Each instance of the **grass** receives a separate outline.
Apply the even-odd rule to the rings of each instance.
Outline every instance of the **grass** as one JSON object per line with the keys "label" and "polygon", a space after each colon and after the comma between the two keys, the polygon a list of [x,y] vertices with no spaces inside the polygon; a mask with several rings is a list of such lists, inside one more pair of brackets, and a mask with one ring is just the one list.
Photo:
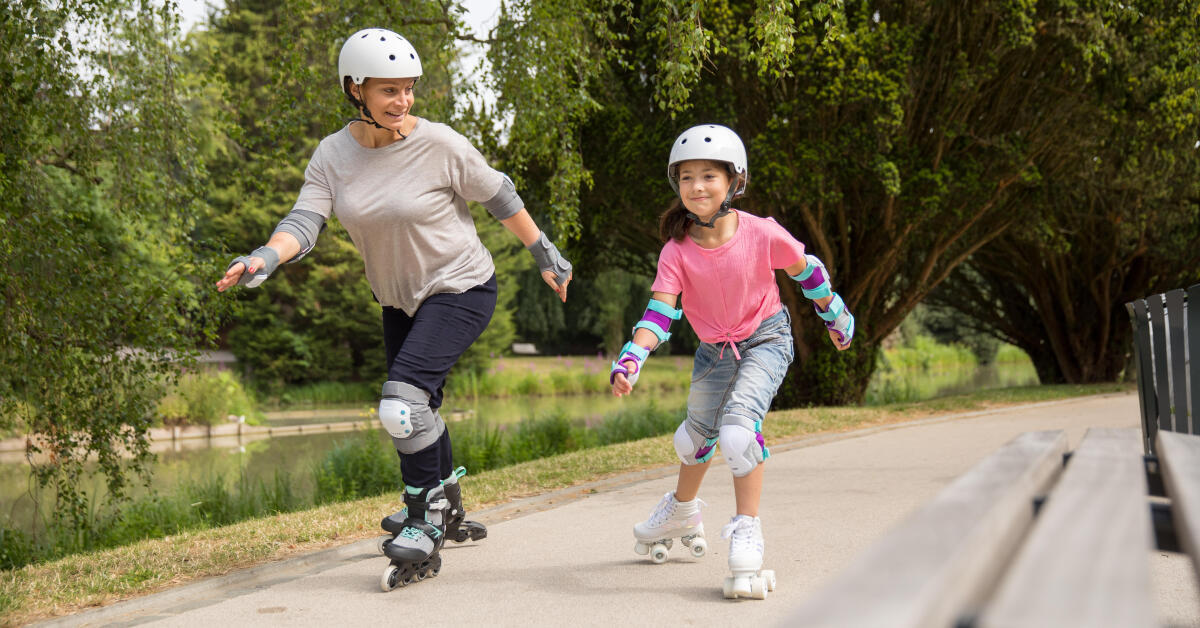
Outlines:
{"label": "grass", "polygon": [[[397,495],[389,494],[244,521],[224,527],[186,532],[0,573],[0,624],[17,625],[43,618],[77,612],[131,597],[149,594],[195,580],[377,536],[375,522],[397,509]],[[655,436],[638,440],[552,456],[471,475],[464,482],[469,509],[474,510],[623,473],[674,464],[675,457],[669,437]],[[772,412],[767,420],[769,443],[778,444],[820,433],[830,433],[948,414],[1097,394],[1132,391],[1132,384],[1038,386],[984,391],[928,401],[872,407],[809,408]]]}

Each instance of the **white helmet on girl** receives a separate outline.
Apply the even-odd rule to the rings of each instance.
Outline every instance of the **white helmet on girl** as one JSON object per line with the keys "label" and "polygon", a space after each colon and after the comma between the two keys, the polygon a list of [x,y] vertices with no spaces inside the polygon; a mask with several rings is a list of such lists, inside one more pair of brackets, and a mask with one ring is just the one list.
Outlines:
{"label": "white helmet on girl", "polygon": [[347,39],[340,51],[338,66],[339,70],[339,88],[346,89],[345,81],[348,76],[355,85],[361,85],[366,78],[416,78],[422,76],[422,66],[416,50],[408,40],[394,32],[379,28],[372,28],[358,31]]}
{"label": "white helmet on girl", "polygon": [[727,202],[744,193],[749,179],[749,173],[746,153],[743,143],[735,132],[725,126],[708,124],[692,127],[683,132],[673,143],[669,158],[668,169],[668,180],[678,194],[678,163],[690,160],[707,160],[725,163],[735,181],[727,198]]}

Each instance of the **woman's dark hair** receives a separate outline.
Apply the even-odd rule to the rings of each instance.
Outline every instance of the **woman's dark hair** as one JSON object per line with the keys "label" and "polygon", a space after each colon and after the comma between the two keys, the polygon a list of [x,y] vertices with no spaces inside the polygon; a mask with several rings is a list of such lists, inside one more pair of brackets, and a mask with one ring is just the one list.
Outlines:
{"label": "woman's dark hair", "polygon": [[676,195],[670,206],[659,217],[659,235],[664,244],[672,240],[682,240],[686,235],[690,219],[680,197]]}

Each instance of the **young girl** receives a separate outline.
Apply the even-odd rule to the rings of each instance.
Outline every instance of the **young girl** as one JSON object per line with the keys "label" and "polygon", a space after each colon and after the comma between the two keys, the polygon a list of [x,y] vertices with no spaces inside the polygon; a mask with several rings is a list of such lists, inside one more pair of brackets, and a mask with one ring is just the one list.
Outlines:
{"label": "young girl", "polygon": [[380,547],[392,561],[380,580],[385,591],[438,573],[442,562],[438,552],[446,539],[458,542],[486,537],[484,526],[466,520],[458,479],[465,470],[453,468],[450,435],[439,412],[447,373],[489,324],[496,304],[497,288],[493,259],[480,240],[466,202],[478,201],[528,248],[547,284],[565,302],[573,268],[533,221],[509,178],[490,167],[476,148],[448,126],[413,116],[414,88],[424,69],[411,42],[390,30],[375,28],[354,33],[341,47],[337,84],[358,115],[349,124],[322,140],[311,158],[295,205],[262,248],[233,260],[216,286],[223,291],[235,285],[258,286],[283,262],[299,260],[314,247],[327,219],[336,214],[361,255],[372,292],[382,307],[382,338],[387,358],[387,380],[383,385],[379,413],[381,424],[390,433],[400,461],[406,509],[384,519],[381,525],[390,535]]}
{"label": "young girl", "polygon": [[[806,297],[811,298],[839,351],[850,347],[855,320],[830,286],[825,265],[775,221],[729,208],[732,199],[744,193],[749,177],[745,148],[737,134],[724,126],[704,125],[688,129],[675,140],[669,158],[668,179],[680,198],[660,218],[660,235],[664,241],[648,307],[611,369],[610,380],[615,396],[629,395],[650,352],[670,337],[669,325],[685,313],[702,342],[695,355],[686,420],[675,433],[674,444],[681,463],[676,490],[665,495],[646,521],[634,525],[635,550],[642,555],[651,550],[654,562],[665,562],[672,538],[680,537],[697,558],[705,553],[698,492],[717,442],[734,477],[736,514],[723,529],[721,538],[730,538],[729,565],[732,575],[725,580],[725,597],[751,596],[762,598],[774,587],[774,573],[761,569],[764,546],[759,510],[764,461],[769,456],[761,430],[763,419],[794,355],[789,313],[781,304],[774,271],[782,268],[800,284]],[[682,310],[675,308],[680,293],[684,299]]]}

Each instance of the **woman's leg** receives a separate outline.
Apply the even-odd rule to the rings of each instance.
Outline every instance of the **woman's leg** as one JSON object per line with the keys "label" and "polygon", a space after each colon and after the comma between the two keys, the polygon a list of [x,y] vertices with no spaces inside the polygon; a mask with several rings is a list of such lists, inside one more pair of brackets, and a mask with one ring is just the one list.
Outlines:
{"label": "woman's leg", "polygon": [[[390,308],[384,308],[385,341],[388,360],[388,380],[414,386],[429,395],[428,406],[435,415],[443,402],[442,393],[446,377],[453,366],[485,329],[494,312],[496,301],[496,280],[494,276],[489,281],[461,294],[436,294],[425,300],[412,318],[402,311]],[[406,485],[426,488],[437,486],[452,473],[452,445],[448,433],[443,432],[434,443],[417,452],[401,455],[402,476]]]}

